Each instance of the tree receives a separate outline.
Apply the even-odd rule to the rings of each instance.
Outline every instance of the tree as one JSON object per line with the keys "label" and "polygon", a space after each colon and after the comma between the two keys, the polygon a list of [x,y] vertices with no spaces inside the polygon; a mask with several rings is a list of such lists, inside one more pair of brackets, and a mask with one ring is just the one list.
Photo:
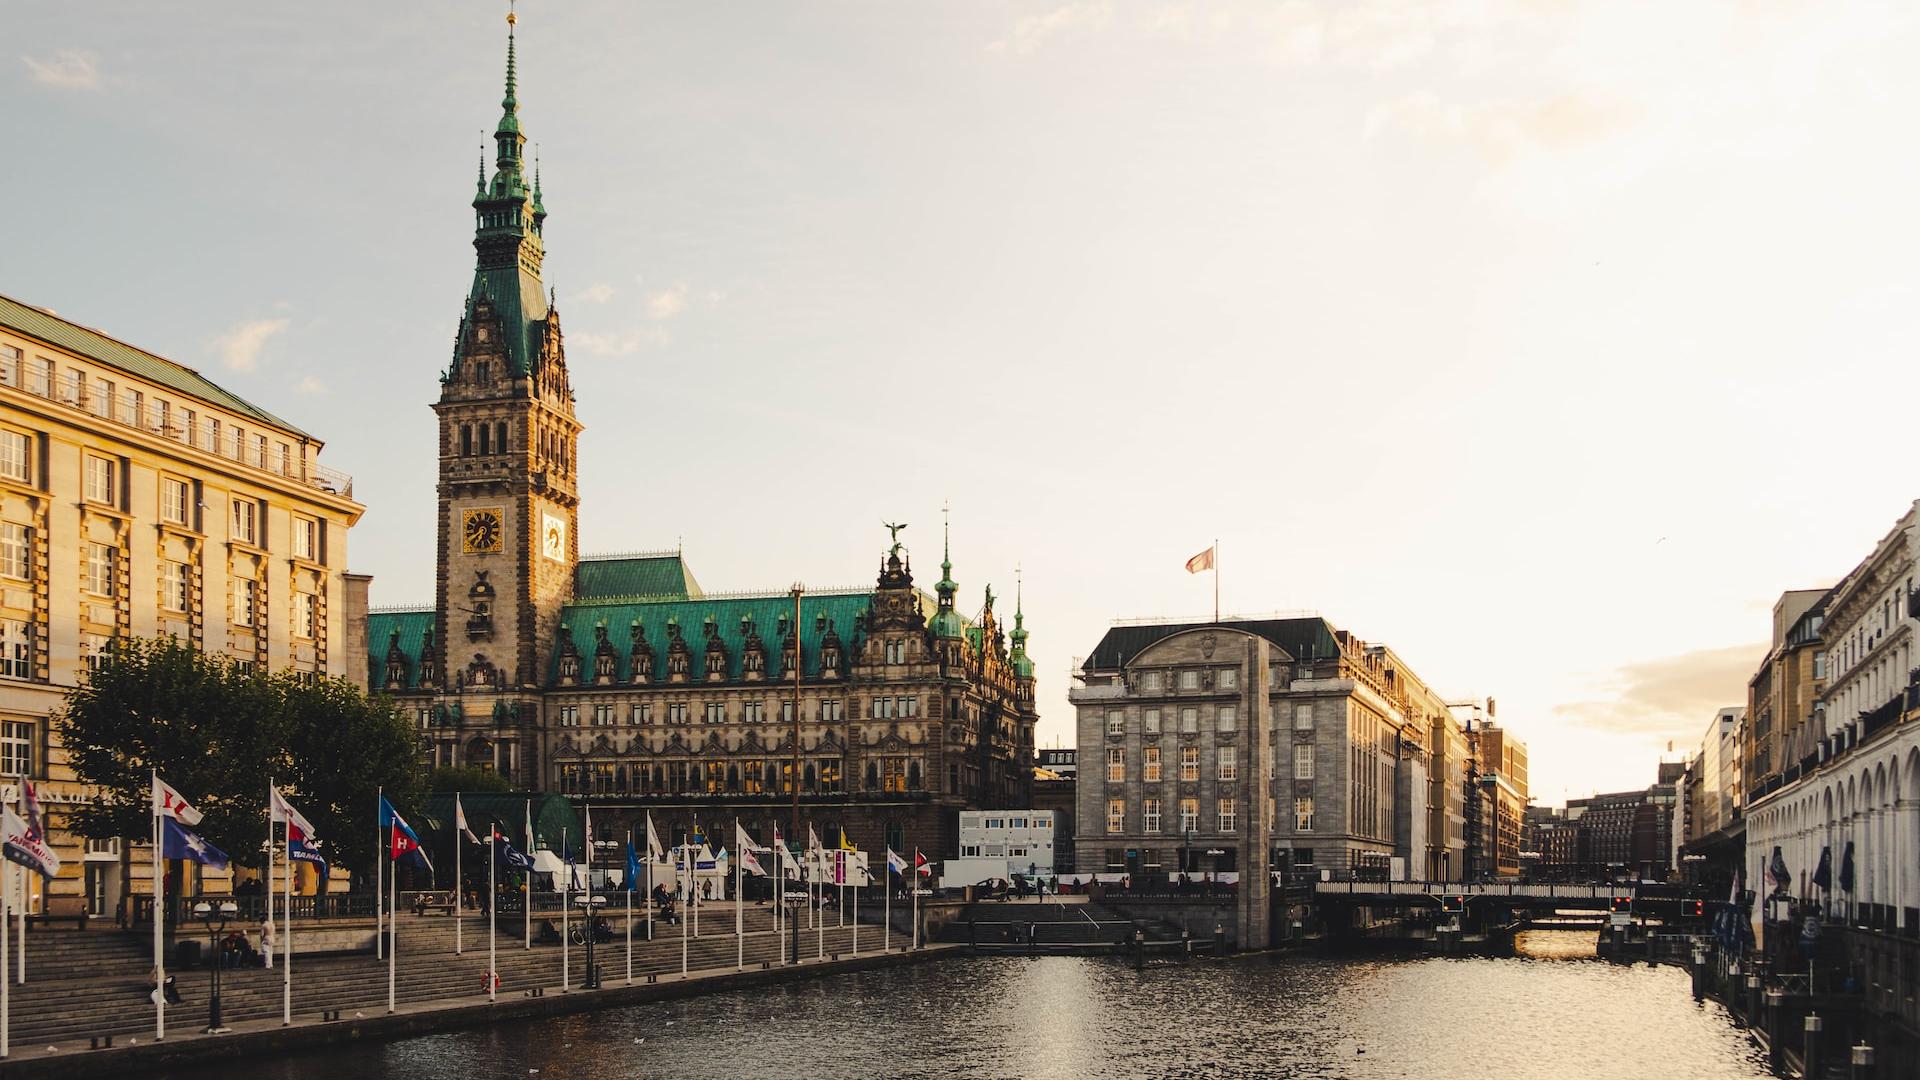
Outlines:
{"label": "tree", "polygon": [[373,852],[377,795],[382,789],[400,806],[409,806],[419,783],[418,742],[403,714],[387,699],[368,699],[345,679],[306,680],[292,672],[269,675],[244,668],[230,656],[202,652],[174,639],[124,639],[68,695],[57,725],[72,769],[97,795],[72,817],[79,832],[91,838],[144,837],[151,835],[150,770],[155,771],[206,815],[196,830],[240,863],[258,866],[266,828],[267,784],[275,782],[313,823],[329,862],[350,869],[369,869]]}
{"label": "tree", "polygon": [[462,767],[444,766],[432,770],[426,781],[427,790],[434,792],[500,793],[511,791],[511,786],[507,780],[495,772],[477,767]]}

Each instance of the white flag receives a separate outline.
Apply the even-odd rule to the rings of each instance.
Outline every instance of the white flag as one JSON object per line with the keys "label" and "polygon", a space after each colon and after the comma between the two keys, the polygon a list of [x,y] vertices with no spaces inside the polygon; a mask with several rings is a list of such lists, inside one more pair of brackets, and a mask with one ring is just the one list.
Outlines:
{"label": "white flag", "polygon": [[469,842],[477,845],[483,842],[471,831],[464,813],[464,809],[458,793],[456,793],[456,818],[455,822],[457,833],[466,837]]}
{"label": "white flag", "polygon": [[649,811],[647,815],[646,836],[646,842],[649,862],[661,862],[665,860],[665,853],[655,828]]}
{"label": "white flag", "polygon": [[153,813],[160,816],[171,817],[188,826],[198,824],[204,816],[183,798],[178,792],[162,781],[155,774],[153,778],[152,805]]}
{"label": "white flag", "polygon": [[[287,801],[281,791],[275,786],[270,786],[270,823],[290,823],[308,839],[313,838],[316,831],[310,822]],[[195,821],[200,816],[196,812]]]}
{"label": "white flag", "polygon": [[761,853],[773,851],[771,847],[758,844],[744,830],[742,826],[736,824],[736,846],[743,851],[753,853]]}

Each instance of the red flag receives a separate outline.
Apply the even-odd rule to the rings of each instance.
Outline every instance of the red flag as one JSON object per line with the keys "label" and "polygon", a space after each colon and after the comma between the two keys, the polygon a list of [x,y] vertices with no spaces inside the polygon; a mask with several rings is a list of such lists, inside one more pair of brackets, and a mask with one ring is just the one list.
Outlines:
{"label": "red flag", "polygon": [[929,862],[917,848],[915,851],[914,862],[917,874],[922,875],[927,875],[931,874]]}

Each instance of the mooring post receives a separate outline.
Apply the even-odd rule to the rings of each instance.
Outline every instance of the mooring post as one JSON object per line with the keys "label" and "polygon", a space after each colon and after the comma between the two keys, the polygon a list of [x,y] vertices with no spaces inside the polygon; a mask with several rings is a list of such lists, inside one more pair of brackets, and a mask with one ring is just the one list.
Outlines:
{"label": "mooring post", "polygon": [[1693,962],[1691,971],[1693,996],[1698,1002],[1706,997],[1710,975],[1709,964],[1709,952],[1704,944],[1695,944],[1692,951]]}
{"label": "mooring post", "polygon": [[1132,941],[1134,957],[1134,965],[1137,971],[1144,968],[1144,931],[1136,928],[1133,934]]}
{"label": "mooring post", "polygon": [[1745,981],[1746,992],[1744,1005],[1745,1019],[1750,1026],[1758,1024],[1760,1020],[1759,1013],[1762,981],[1758,974],[1747,974]]}
{"label": "mooring post", "polygon": [[1851,1065],[1850,1080],[1872,1080],[1874,1072],[1874,1048],[1862,1041],[1851,1048]]}
{"label": "mooring post", "polygon": [[1809,1013],[1803,1020],[1803,1075],[1809,1077],[1819,1077],[1824,1075],[1821,1069],[1821,1035],[1823,1027],[1823,1020],[1817,1013]]}
{"label": "mooring post", "polygon": [[1765,1027],[1768,1037],[1769,1057],[1770,1067],[1777,1073],[1782,1069],[1785,1058],[1785,1041],[1780,1016],[1784,999],[1784,992],[1778,988],[1770,988],[1765,991]]}

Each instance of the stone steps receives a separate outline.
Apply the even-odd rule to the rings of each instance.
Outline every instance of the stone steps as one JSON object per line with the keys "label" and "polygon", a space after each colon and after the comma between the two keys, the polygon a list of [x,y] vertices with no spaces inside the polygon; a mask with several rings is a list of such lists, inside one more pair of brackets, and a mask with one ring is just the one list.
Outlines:
{"label": "stone steps", "polygon": [[[126,977],[98,976],[81,980],[47,980],[13,988],[12,1025],[14,1043],[24,1046],[73,1042],[101,1035],[143,1037],[153,1029],[153,1011],[145,996],[144,968]],[[386,1011],[387,963],[364,955],[303,960],[295,956],[294,1013],[305,1019],[331,1007],[375,1016]],[[408,948],[410,928],[403,923],[395,997],[404,1004],[481,994],[486,961],[484,932],[478,949],[456,956],[447,949]],[[235,969],[222,973],[223,1020],[272,1019],[280,1014],[282,989],[280,969]],[[557,945],[498,949],[501,996],[515,995],[535,986],[559,992],[563,957]],[[169,1008],[169,1028],[198,1030],[206,1020],[207,972],[176,973],[176,986],[188,1000]],[[634,942],[634,977],[678,975],[681,963],[678,939],[660,937],[650,945]],[[689,970],[734,967],[737,945],[733,936],[708,933],[688,942]],[[625,981],[625,941],[617,939],[595,947],[604,983]],[[746,942],[748,967],[775,959],[777,944],[772,933],[750,934]],[[826,928],[827,954],[851,952],[851,928]],[[577,988],[585,972],[585,949],[571,949],[572,985]],[[862,927],[862,952],[879,952],[878,932]],[[802,958],[812,958],[817,946],[808,930],[802,944]]]}

